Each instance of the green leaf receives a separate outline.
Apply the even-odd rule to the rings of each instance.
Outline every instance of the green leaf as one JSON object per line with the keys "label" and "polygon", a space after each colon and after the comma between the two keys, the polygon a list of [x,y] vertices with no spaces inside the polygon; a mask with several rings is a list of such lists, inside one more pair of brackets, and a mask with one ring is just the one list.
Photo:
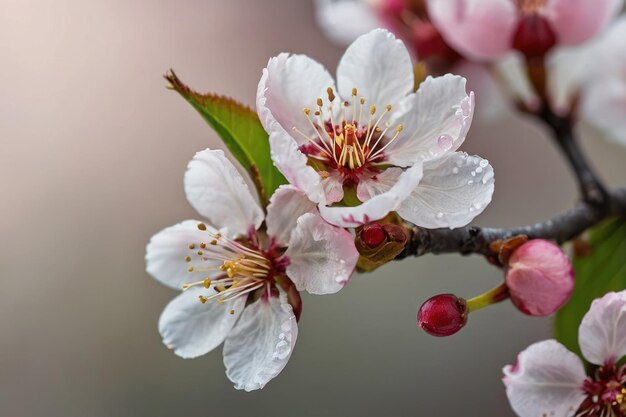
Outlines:
{"label": "green leaf", "polygon": [[274,165],[270,157],[270,150],[268,136],[261,124],[255,111],[244,105],[226,97],[213,94],[200,94],[192,90],[179,79],[171,69],[165,76],[170,84],[170,88],[176,91],[195,108],[205,120],[216,132],[233,155],[249,173],[257,189],[262,205],[266,206],[269,198],[280,185],[288,182]]}
{"label": "green leaf", "polygon": [[614,218],[608,220],[591,230],[589,238],[589,252],[584,256],[575,258],[573,263],[576,274],[576,279],[574,291],[570,300],[556,315],[554,325],[555,337],[568,348],[580,355],[580,350],[578,346],[578,329],[583,317],[588,310],[593,300],[602,296],[609,291],[617,291],[626,289],[626,218]]}

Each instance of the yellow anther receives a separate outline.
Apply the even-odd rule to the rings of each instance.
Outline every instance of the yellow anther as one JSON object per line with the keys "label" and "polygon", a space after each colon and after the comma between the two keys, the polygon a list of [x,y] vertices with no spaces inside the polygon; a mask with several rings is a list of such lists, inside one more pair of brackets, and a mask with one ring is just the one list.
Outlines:
{"label": "yellow anther", "polygon": [[303,110],[304,114],[308,116],[310,113],[312,111],[308,108],[304,108]]}
{"label": "yellow anther", "polygon": [[234,315],[235,311],[234,309],[231,309],[230,312],[231,315]]}
{"label": "yellow anther", "polygon": [[207,278],[206,278],[203,283],[203,286],[208,289],[211,285],[211,279]]}
{"label": "yellow anther", "polygon": [[386,108],[386,111],[390,111],[391,109],[391,105],[389,104],[387,104],[385,108]]}
{"label": "yellow anther", "polygon": [[200,257],[201,255],[202,257],[203,253],[202,251],[198,251],[197,253]]}
{"label": "yellow anther", "polygon": [[404,128],[402,124],[398,125],[396,128],[396,132],[400,133],[401,132],[402,132]]}
{"label": "yellow anther", "polygon": [[216,241],[215,239],[211,241],[210,244],[213,245],[217,245],[218,241],[217,243],[217,239]]}
{"label": "yellow anther", "polygon": [[319,116],[321,113],[319,111],[315,111],[314,114],[315,116]]}
{"label": "yellow anther", "polygon": [[357,96],[357,90],[356,88],[352,88],[352,96]]}
{"label": "yellow anther", "polygon": [[235,273],[234,269],[232,268],[228,268],[226,272],[229,277],[230,278],[234,277]]}
{"label": "yellow anther", "polygon": [[370,114],[373,115],[376,113],[376,106],[372,105],[371,107],[370,105]]}
{"label": "yellow anther", "polygon": [[332,88],[330,87],[328,87],[327,90],[328,98],[330,102],[333,102],[335,98],[334,92]]}
{"label": "yellow anther", "polygon": [[325,179],[329,178],[330,174],[328,172],[324,171],[320,171],[318,172],[319,176],[323,179]]}
{"label": "yellow anther", "polygon": [[317,98],[317,104],[320,108],[323,104],[323,100],[321,98]]}
{"label": "yellow anther", "polygon": [[189,256],[186,256],[185,259],[186,262],[189,262],[193,259]]}
{"label": "yellow anther", "polygon": [[203,223],[199,223],[197,226],[199,230],[205,231],[207,228],[205,224]]}
{"label": "yellow anther", "polygon": [[189,288],[191,286],[188,284],[183,284],[182,287],[183,290],[185,290]]}
{"label": "yellow anther", "polygon": [[217,233],[215,236],[216,239],[218,240],[223,236],[219,233]]}
{"label": "yellow anther", "polygon": [[206,248],[206,243],[202,242],[202,244],[201,242],[199,246],[201,246],[199,247],[203,249]]}
{"label": "yellow anther", "polygon": [[194,270],[193,266],[191,266],[188,268],[188,272],[193,272]]}
{"label": "yellow anther", "polygon": [[192,250],[195,248],[195,244],[192,243],[188,245],[188,247],[191,251]]}
{"label": "yellow anther", "polygon": [[344,101],[343,104],[344,107],[348,107],[349,106],[349,102],[348,101]]}
{"label": "yellow anther", "polygon": [[208,298],[204,296],[200,295],[199,298],[200,302],[203,304],[205,304],[208,300]]}
{"label": "yellow anther", "polygon": [[361,105],[365,104],[365,100],[362,96],[360,99],[360,103]]}
{"label": "yellow anther", "polygon": [[216,286],[217,291],[220,292],[226,291],[226,289],[224,285],[220,284]]}

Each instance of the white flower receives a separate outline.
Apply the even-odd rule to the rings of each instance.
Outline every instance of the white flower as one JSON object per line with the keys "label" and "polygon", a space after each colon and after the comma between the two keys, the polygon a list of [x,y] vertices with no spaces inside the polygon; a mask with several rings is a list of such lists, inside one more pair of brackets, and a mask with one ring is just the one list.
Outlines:
{"label": "white flower", "polygon": [[223,354],[226,373],[237,389],[252,390],[261,388],[285,367],[295,344],[298,330],[294,313],[299,314],[299,297],[295,288],[317,294],[335,293],[349,280],[358,259],[352,236],[347,231],[329,225],[318,215],[314,205],[298,190],[291,186],[281,186],[271,198],[265,219],[267,233],[259,231],[264,221],[264,213],[249,191],[241,176],[220,150],[207,150],[196,154],[189,164],[185,177],[185,189],[189,202],[207,221],[188,220],[165,229],[153,236],[147,247],[146,260],[148,273],[165,285],[185,291],[169,303],[161,315],[159,329],[165,344],[181,357],[192,358],[209,352],[224,342]]}
{"label": "white flower", "polygon": [[492,168],[487,161],[475,156],[455,152],[464,141],[471,122],[474,106],[473,94],[466,94],[464,78],[451,75],[426,79],[416,93],[412,93],[414,80],[411,60],[404,44],[386,30],[378,29],[360,37],[347,49],[337,68],[337,86],[330,75],[319,63],[303,55],[282,54],[271,59],[263,73],[257,92],[257,108],[261,121],[269,133],[273,161],[292,185],[305,192],[312,201],[319,204],[320,213],[330,223],[344,227],[352,227],[382,218],[393,210],[407,220],[424,227],[457,227],[465,225],[481,212],[491,200],[494,185]]}
{"label": "white flower", "polygon": [[[626,145],[626,119],[624,110],[626,106],[626,49],[623,44],[626,37],[626,17],[621,17],[602,34],[582,46],[566,48],[557,48],[547,56],[546,63],[547,98],[554,113],[565,116],[571,114],[573,105],[578,107],[572,112],[578,119],[595,127],[615,142]],[[541,100],[528,78],[523,58],[519,55],[512,54],[496,63],[497,74],[504,80],[505,86],[509,88],[512,95],[521,100],[532,110],[536,110],[540,106]]]}
{"label": "white flower", "polygon": [[520,417],[531,417],[550,416],[554,417],[579,416],[626,416],[626,368],[617,364],[626,354],[626,290],[618,293],[612,292],[593,302],[590,309],[584,317],[579,328],[579,344],[584,357],[599,368],[590,376],[586,376],[584,365],[579,357],[554,340],[548,340],[533,344],[518,355],[517,362],[514,366],[509,365],[504,368],[506,391],[512,407]]}
{"label": "white flower", "polygon": [[318,23],[330,39],[340,45],[344,46],[349,44],[359,36],[379,27],[386,26],[384,20],[376,11],[375,2],[370,0],[315,0],[316,11],[316,15]]}

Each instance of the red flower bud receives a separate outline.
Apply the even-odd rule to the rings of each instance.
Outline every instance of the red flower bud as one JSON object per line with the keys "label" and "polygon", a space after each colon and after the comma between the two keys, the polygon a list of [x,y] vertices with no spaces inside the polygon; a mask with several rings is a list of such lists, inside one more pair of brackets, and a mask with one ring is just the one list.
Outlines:
{"label": "red flower bud", "polygon": [[505,279],[512,302],[523,313],[533,316],[544,316],[551,315],[563,306],[569,299],[574,287],[574,271],[569,259],[561,249],[553,243],[545,240],[536,239],[526,242],[514,251],[505,270]]}
{"label": "red flower bud", "polygon": [[550,22],[544,17],[536,13],[525,15],[520,21],[514,36],[513,44],[514,48],[520,51],[528,58],[543,57],[557,42],[556,36],[550,25]]}
{"label": "red flower bud", "polygon": [[364,226],[360,234],[361,240],[370,248],[374,248],[380,245],[386,239],[386,235],[382,225],[378,223],[371,223]]}
{"label": "red flower bud", "polygon": [[433,297],[426,301],[420,308],[417,319],[419,326],[425,331],[431,335],[439,337],[449,336],[457,332],[464,327],[467,321],[468,311],[465,300],[452,294],[441,294]]}

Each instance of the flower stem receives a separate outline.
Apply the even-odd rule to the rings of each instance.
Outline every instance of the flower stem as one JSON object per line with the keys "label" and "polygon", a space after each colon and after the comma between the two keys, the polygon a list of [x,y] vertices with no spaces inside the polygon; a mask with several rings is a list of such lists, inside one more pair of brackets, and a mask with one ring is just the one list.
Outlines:
{"label": "flower stem", "polygon": [[472,298],[466,301],[467,309],[468,307],[469,312],[473,312],[493,304],[497,303],[506,299],[509,297],[508,287],[504,283],[478,296]]}

